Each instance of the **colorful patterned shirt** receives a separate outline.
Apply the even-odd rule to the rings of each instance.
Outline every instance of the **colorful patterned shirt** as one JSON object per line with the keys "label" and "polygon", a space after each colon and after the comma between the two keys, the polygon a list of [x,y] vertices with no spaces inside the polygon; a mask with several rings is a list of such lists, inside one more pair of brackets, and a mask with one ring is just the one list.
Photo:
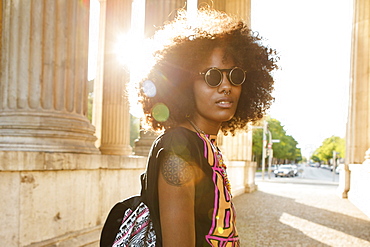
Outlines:
{"label": "colorful patterned shirt", "polygon": [[158,194],[158,183],[159,161],[163,153],[170,152],[180,157],[190,164],[194,164],[199,167],[204,174],[200,180],[195,186],[195,218],[196,240],[196,246],[239,246],[240,244],[235,222],[235,210],[232,201],[232,197],[228,189],[226,176],[226,172],[222,166],[222,157],[220,152],[216,146],[216,136],[206,136],[181,127],[169,131],[157,138],[152,147],[148,161],[148,168],[147,172],[148,176],[148,204],[157,234],[157,246],[161,246],[161,231],[159,217]]}

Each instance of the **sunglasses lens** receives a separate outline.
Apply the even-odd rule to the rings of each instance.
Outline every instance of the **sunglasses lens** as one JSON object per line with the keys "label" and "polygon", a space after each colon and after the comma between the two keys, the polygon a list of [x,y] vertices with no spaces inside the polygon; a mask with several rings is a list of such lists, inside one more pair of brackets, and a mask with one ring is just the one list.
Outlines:
{"label": "sunglasses lens", "polygon": [[235,85],[241,85],[245,80],[245,72],[240,68],[235,68],[231,70],[230,74],[230,78],[231,82]]}
{"label": "sunglasses lens", "polygon": [[214,87],[218,86],[220,83],[222,79],[222,75],[220,71],[212,68],[213,69],[209,69],[205,74],[205,79],[209,86]]}

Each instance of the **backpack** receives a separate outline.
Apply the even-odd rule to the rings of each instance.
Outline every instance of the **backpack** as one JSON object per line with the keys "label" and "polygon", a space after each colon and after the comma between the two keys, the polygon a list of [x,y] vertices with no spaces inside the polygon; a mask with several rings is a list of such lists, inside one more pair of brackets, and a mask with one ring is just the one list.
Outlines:
{"label": "backpack", "polygon": [[149,209],[145,202],[146,196],[146,175],[145,173],[141,175],[141,185],[142,187],[140,195],[131,197],[117,203],[111,210],[108,215],[103,227],[100,240],[100,247],[127,247],[131,246],[140,247],[155,247],[156,243],[156,235],[150,215]]}

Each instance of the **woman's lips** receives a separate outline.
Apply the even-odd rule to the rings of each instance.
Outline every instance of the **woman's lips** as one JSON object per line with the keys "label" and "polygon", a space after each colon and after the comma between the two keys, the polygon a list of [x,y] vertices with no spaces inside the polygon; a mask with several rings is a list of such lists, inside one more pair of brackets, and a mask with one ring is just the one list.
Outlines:
{"label": "woman's lips", "polygon": [[233,100],[229,98],[224,98],[220,99],[216,101],[216,105],[222,108],[228,108],[232,107],[233,103]]}

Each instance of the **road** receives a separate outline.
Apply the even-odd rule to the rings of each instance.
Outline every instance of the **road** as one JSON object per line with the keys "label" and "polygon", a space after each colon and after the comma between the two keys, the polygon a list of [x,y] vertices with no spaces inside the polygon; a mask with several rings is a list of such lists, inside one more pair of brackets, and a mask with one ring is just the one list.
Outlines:
{"label": "road", "polygon": [[[265,172],[265,178],[263,179],[270,180],[278,180],[283,182],[284,181],[293,183],[297,182],[297,183],[301,182],[305,180],[321,181],[338,183],[339,179],[339,174],[333,174],[329,169],[314,167],[312,167],[304,165],[299,165],[298,170],[299,168],[299,175],[296,177],[277,177],[276,179],[273,173],[270,174],[270,179],[267,172]],[[257,172],[256,175],[256,179],[261,179],[262,175],[261,176],[261,172]]]}

